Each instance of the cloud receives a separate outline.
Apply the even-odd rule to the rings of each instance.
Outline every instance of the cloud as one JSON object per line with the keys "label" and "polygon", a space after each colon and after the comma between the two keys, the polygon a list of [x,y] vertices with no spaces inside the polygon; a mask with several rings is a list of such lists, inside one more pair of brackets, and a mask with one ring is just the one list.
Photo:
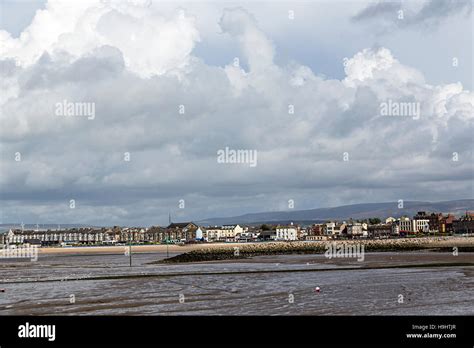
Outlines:
{"label": "cloud", "polygon": [[122,51],[125,63],[130,70],[143,77],[163,74],[174,69],[181,69],[187,65],[189,56],[199,38],[199,34],[195,28],[193,18],[186,15],[183,10],[178,10],[172,18],[166,18],[150,10],[148,1],[103,1],[97,0],[75,1],[62,1],[54,0],[48,2],[45,10],[39,10],[30,26],[17,39],[12,37],[5,31],[0,31],[0,42],[4,48],[2,56],[14,59],[20,66],[31,66],[46,52],[52,55],[68,54],[71,61],[104,45],[110,45]]}
{"label": "cloud", "polygon": [[358,21],[370,19],[373,19],[380,16],[384,17],[389,16],[391,17],[395,15],[397,11],[401,9],[401,1],[379,1],[369,5],[363,9],[353,16],[353,20]]}
{"label": "cloud", "polygon": [[389,50],[383,47],[379,49],[365,49],[358,53],[345,64],[345,69],[346,77],[344,81],[348,86],[362,85],[367,83],[370,84],[377,80],[385,80],[392,86],[402,87],[410,83],[417,84],[425,84],[424,77],[415,69],[402,65],[394,58]]}
{"label": "cloud", "polygon": [[446,1],[428,0],[422,0],[410,2],[399,0],[397,1],[380,1],[372,3],[354,15],[352,19],[357,22],[382,20],[387,25],[391,25],[402,28],[419,25],[423,25],[432,27],[449,17],[458,14],[464,14],[469,15],[472,11],[472,1],[468,0],[450,0]]}
{"label": "cloud", "polygon": [[[133,224],[166,223],[169,210],[178,219],[196,219],[212,216],[234,215],[242,212],[280,209],[290,199],[294,199],[299,207],[327,206],[341,203],[399,199],[443,199],[447,197],[462,197],[469,193],[472,177],[472,127],[474,95],[459,83],[430,85],[420,72],[398,60],[387,47],[363,48],[345,62],[345,78],[327,80],[308,67],[295,62],[280,65],[275,60],[277,49],[248,11],[240,8],[225,9],[219,22],[222,33],[238,43],[242,60],[248,62],[248,69],[230,62],[224,67],[209,65],[192,53],[193,45],[200,36],[191,17],[178,9],[167,17],[148,4],[92,2],[62,9],[63,3],[52,2],[36,16],[32,24],[18,40],[6,38],[8,48],[0,56],[2,88],[0,130],[2,152],[0,186],[4,220]],[[64,100],[95,103],[96,116],[93,120],[77,117],[58,117],[54,112],[55,104]],[[218,164],[217,151],[226,148],[258,150],[258,165]],[[421,118],[380,116],[380,104],[388,101],[420,103]],[[187,203],[184,211],[176,208],[181,198]],[[76,209],[69,209],[69,199],[76,199]],[[61,28],[63,10],[68,24]],[[459,155],[459,161],[452,161],[453,151]],[[15,153],[21,153],[21,161],[15,161]],[[124,153],[129,153],[130,161],[124,161]],[[346,151],[350,161],[342,160]],[[181,41],[174,46],[169,40]],[[132,33],[140,34],[132,41]]]}
{"label": "cloud", "polygon": [[247,58],[251,71],[267,69],[273,65],[274,52],[274,48],[272,43],[258,27],[255,18],[244,9],[242,8],[235,8],[233,9],[225,9],[220,21],[220,26],[223,31],[235,37],[239,42],[244,55]]}

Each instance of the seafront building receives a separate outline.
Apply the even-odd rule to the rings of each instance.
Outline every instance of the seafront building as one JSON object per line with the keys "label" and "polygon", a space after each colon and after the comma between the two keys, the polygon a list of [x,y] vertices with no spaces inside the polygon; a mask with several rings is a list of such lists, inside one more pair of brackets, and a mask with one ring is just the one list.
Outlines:
{"label": "seafront building", "polygon": [[454,232],[455,233],[459,234],[460,233],[466,234],[470,234],[474,233],[474,213],[465,212],[467,213],[459,219],[453,220],[452,223],[452,228]]}
{"label": "seafront building", "polygon": [[38,242],[43,245],[57,245],[80,244],[113,244],[121,242],[134,241],[142,242],[151,239],[144,228],[124,228],[120,230],[115,227],[111,229],[77,228],[62,230],[46,230],[42,231],[36,230],[32,230],[10,229],[7,233],[3,235],[3,244],[38,244]]}
{"label": "seafront building", "polygon": [[412,224],[411,220],[407,217],[400,217],[395,223],[395,229],[398,233],[399,234],[404,233],[406,234],[411,232],[412,230]]}
{"label": "seafront building", "polygon": [[327,236],[335,237],[342,236],[347,233],[347,224],[344,222],[341,223],[332,221],[323,225],[323,234]]}
{"label": "seafront building", "polygon": [[310,241],[319,241],[326,240],[329,238],[325,235],[323,235],[323,226],[320,224],[314,224],[308,227],[307,227],[306,231],[305,240]]}
{"label": "seafront building", "polygon": [[223,226],[216,226],[207,228],[206,230],[204,239],[210,242],[212,241],[231,242],[241,238],[240,237],[247,231],[239,225],[227,225]]}
{"label": "seafront building", "polygon": [[373,225],[369,225],[368,228],[368,238],[377,239],[383,239],[390,238],[394,233],[391,224],[375,224]]}
{"label": "seafront building", "polygon": [[351,223],[347,225],[347,236],[354,239],[361,238],[367,238],[368,234],[367,229],[367,223],[362,223],[354,222],[356,223]]}
{"label": "seafront building", "polygon": [[182,223],[171,223],[159,237],[159,241],[161,242],[165,241],[170,242],[183,242],[196,239],[196,233],[199,227],[198,225],[192,222],[184,222]]}
{"label": "seafront building", "polygon": [[299,228],[292,223],[288,226],[277,226],[276,229],[276,240],[289,241],[293,241],[298,240],[298,238]]}
{"label": "seafront building", "polygon": [[48,230],[27,230],[14,228],[0,234],[0,246],[26,244],[47,246],[90,245],[110,245],[132,243],[179,243],[202,242],[244,242],[267,241],[294,241],[298,240],[319,241],[336,239],[387,238],[407,237],[411,235],[435,235],[458,234],[469,235],[474,234],[474,213],[468,212],[458,218],[451,214],[418,212],[411,218],[404,216],[396,218],[392,217],[385,219],[383,223],[379,219],[339,221],[328,221],[324,223],[316,223],[305,227],[296,224],[251,226],[231,225],[204,227],[192,222],[171,223],[166,227],[154,226],[147,228],[139,227],[79,228]]}

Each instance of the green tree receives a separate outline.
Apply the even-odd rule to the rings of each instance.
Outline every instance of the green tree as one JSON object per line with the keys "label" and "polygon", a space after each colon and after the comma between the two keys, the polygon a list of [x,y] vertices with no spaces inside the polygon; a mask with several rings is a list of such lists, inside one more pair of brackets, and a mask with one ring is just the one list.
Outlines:
{"label": "green tree", "polygon": [[376,224],[378,224],[382,221],[378,218],[370,218],[369,221],[369,223],[373,225]]}

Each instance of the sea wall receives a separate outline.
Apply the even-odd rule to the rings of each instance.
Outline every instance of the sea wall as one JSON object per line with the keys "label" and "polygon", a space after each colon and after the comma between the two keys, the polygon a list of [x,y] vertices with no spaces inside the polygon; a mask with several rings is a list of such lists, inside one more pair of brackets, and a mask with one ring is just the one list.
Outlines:
{"label": "sea wall", "polygon": [[374,240],[307,241],[281,242],[253,243],[215,247],[213,248],[204,246],[202,248],[188,252],[166,259],[158,261],[157,263],[174,263],[239,259],[265,255],[300,254],[323,254],[327,249],[327,245],[335,243],[338,245],[345,244],[350,245],[357,244],[364,245],[364,252],[412,251],[419,250],[454,251],[456,246],[458,252],[470,252],[474,251],[474,237],[428,237],[424,238],[413,238]]}

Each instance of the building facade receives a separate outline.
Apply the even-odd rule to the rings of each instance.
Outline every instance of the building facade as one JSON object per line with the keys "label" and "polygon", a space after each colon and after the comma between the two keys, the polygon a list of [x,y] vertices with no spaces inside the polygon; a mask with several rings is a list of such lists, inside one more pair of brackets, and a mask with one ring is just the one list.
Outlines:
{"label": "building facade", "polygon": [[293,241],[297,240],[298,238],[298,229],[297,227],[293,225],[288,225],[290,226],[277,226],[276,231],[276,240]]}
{"label": "building facade", "polygon": [[189,241],[196,240],[196,232],[199,227],[192,222],[185,222],[181,223],[172,223],[166,228],[164,237],[165,237],[162,241],[166,240],[173,242],[184,242]]}
{"label": "building facade", "polygon": [[466,214],[458,219],[453,221],[452,225],[454,234],[473,234],[474,232],[474,214],[466,212]]}
{"label": "building facade", "polygon": [[392,225],[390,224],[377,224],[373,225],[369,225],[368,228],[368,236],[369,238],[380,239],[390,238],[392,234]]}
{"label": "building facade", "polygon": [[362,223],[351,223],[347,225],[347,237],[350,238],[358,238],[367,237],[367,225]]}
{"label": "building facade", "polygon": [[49,230],[44,231],[26,230],[16,230],[10,229],[5,238],[5,244],[22,244],[29,240],[36,240],[40,241],[42,245],[57,245],[65,243],[66,244],[101,244],[107,241],[111,240],[111,236],[107,233],[106,229],[92,229],[82,228],[80,229],[59,230],[55,231]]}
{"label": "building facade", "polygon": [[401,218],[397,220],[399,233],[402,233],[407,234],[411,232],[414,232],[412,228],[412,226],[413,226],[411,221],[410,218],[406,217],[401,217]]}
{"label": "building facade", "polygon": [[244,228],[239,225],[225,225],[220,227],[216,226],[207,228],[207,236],[206,240],[211,241],[233,241],[237,239],[245,232]]}
{"label": "building facade", "polygon": [[333,221],[323,224],[323,234],[332,238],[337,238],[347,233],[347,225],[346,223],[332,222]]}

